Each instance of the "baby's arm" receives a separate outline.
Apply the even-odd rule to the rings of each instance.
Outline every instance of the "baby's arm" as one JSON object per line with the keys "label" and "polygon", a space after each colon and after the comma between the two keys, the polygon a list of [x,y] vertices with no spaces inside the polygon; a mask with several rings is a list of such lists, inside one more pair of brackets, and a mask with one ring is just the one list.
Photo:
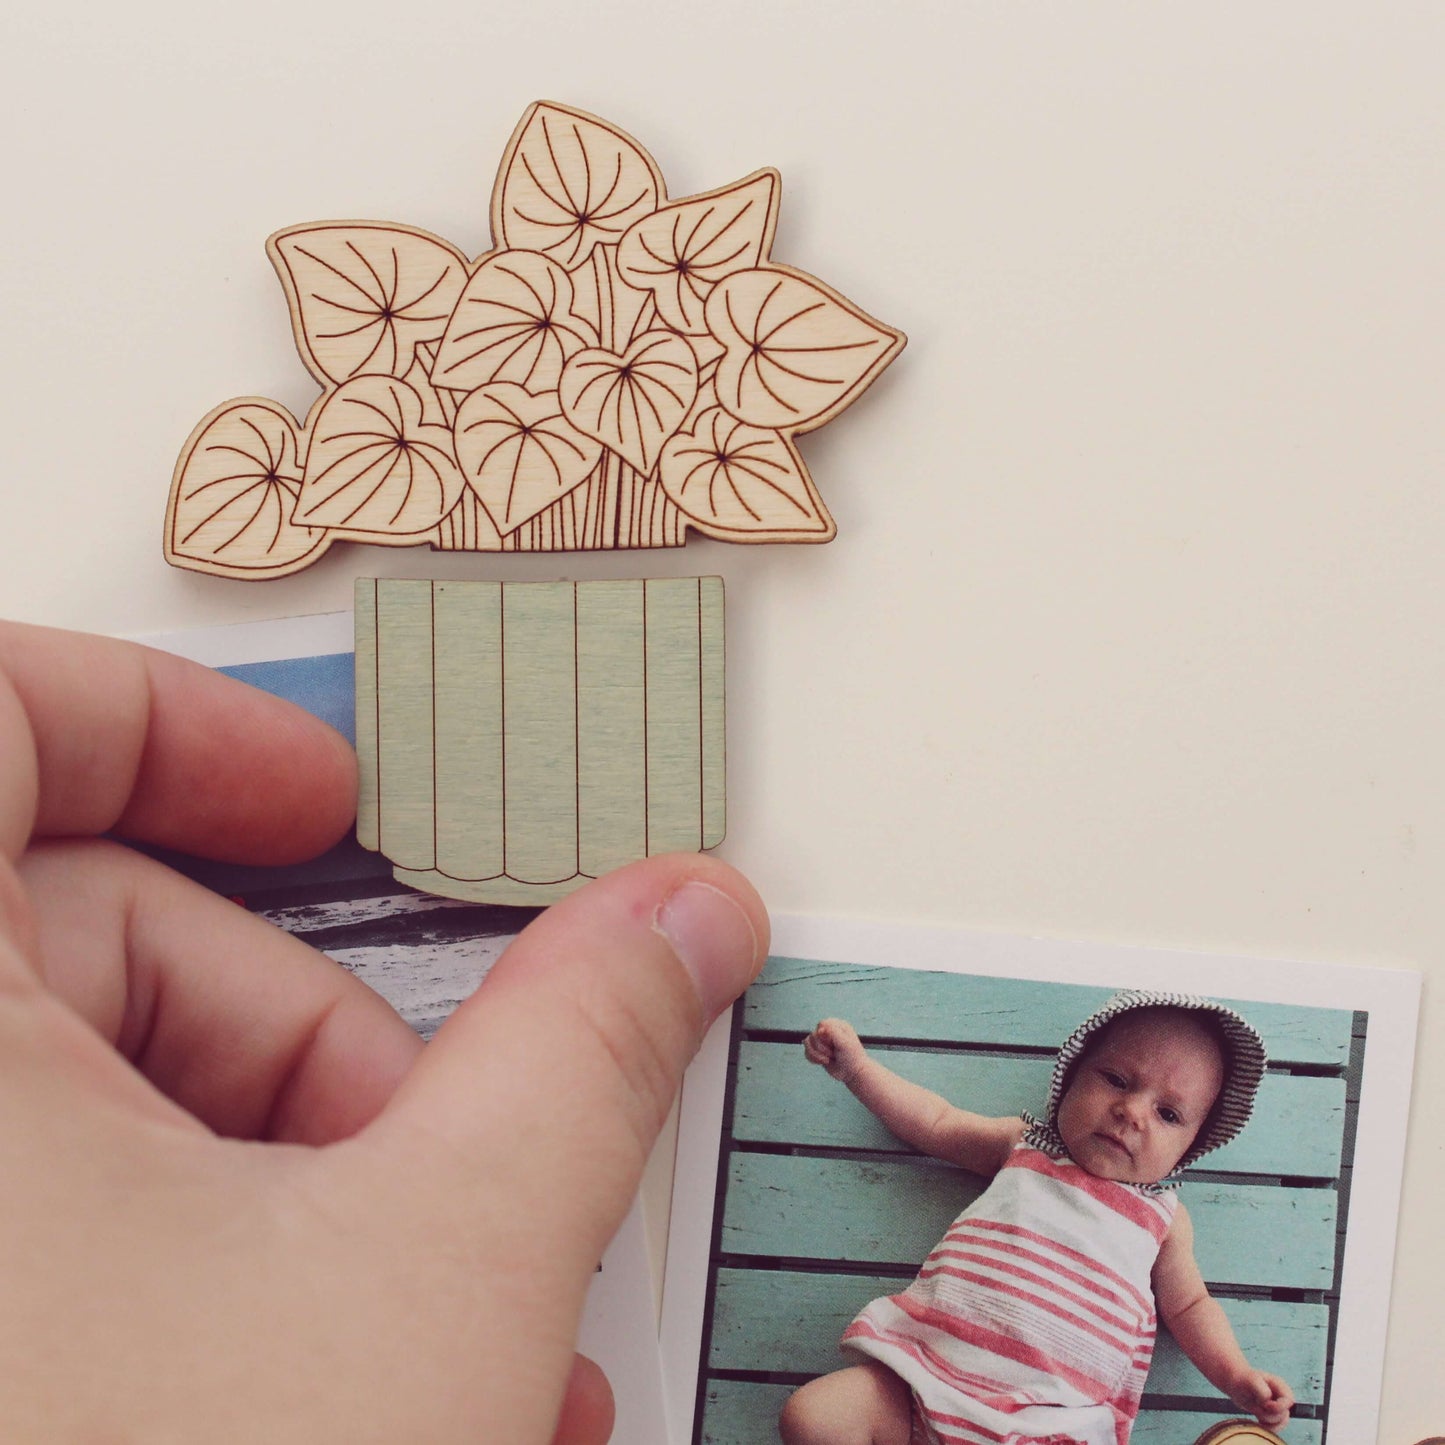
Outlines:
{"label": "baby's arm", "polygon": [[989,1118],[956,1108],[939,1095],[900,1077],[868,1054],[851,1025],[839,1019],[823,1020],[804,1042],[805,1056],[844,1084],[891,1132],[914,1148],[977,1173],[991,1175],[997,1171],[1024,1133],[1021,1118]]}
{"label": "baby's arm", "polygon": [[1194,1257],[1192,1224],[1183,1205],[1179,1207],[1153,1270],[1153,1287],[1159,1314],[1181,1348],[1198,1369],[1239,1408],[1251,1412],[1264,1427],[1277,1430],[1287,1421],[1294,1402],[1292,1390],[1281,1378],[1253,1368],[1241,1349],[1221,1305],[1209,1295]]}

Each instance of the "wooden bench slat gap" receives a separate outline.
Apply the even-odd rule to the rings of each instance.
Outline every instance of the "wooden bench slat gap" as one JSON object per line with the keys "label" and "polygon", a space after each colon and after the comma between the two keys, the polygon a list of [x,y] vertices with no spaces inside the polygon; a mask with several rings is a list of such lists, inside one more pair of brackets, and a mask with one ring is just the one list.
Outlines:
{"label": "wooden bench slat gap", "polygon": [[[764,1256],[718,1252],[710,1261],[715,1268],[766,1273],[796,1272],[817,1275],[856,1275],[863,1273],[875,1277],[895,1279],[903,1284],[911,1282],[920,1270],[918,1262],[897,1263],[846,1259],[832,1257]],[[1206,1280],[1212,1297],[1245,1301],[1257,1300],[1331,1307],[1338,1304],[1339,1292],[1290,1287],[1242,1284]]]}
{"label": "wooden bench slat gap", "polygon": [[[828,1258],[765,1256],[723,1253],[713,1256],[712,1263],[718,1268],[772,1272],[794,1271],[822,1275],[859,1275],[859,1262]],[[920,1267],[918,1262],[897,1265],[879,1264],[869,1261],[861,1272],[874,1276],[895,1278],[906,1283],[916,1277]]]}
{"label": "wooden bench slat gap", "polygon": [[[873,1150],[848,1146],[747,1139],[735,1139],[729,1142],[731,1153],[788,1157],[851,1160],[856,1162],[889,1163],[907,1159],[926,1163],[935,1162],[946,1168],[957,1168],[918,1151],[904,1147],[893,1150]],[[1180,1176],[1183,1182],[1237,1184],[1295,1189],[1335,1189],[1337,1181],[1334,1176],[1296,1175],[1286,1176],[1200,1169],[1186,1171]]]}
{"label": "wooden bench slat gap", "polygon": [[[862,1034],[860,1038],[870,1050],[919,1052],[943,1055],[985,1055],[1002,1058],[1046,1058],[1056,1056],[1058,1045],[1005,1045],[992,1042],[948,1041],[903,1035]],[[801,1045],[806,1035],[801,1031],[751,1028],[744,1026],[740,1037],[746,1042],[789,1044]]]}
{"label": "wooden bench slat gap", "polygon": [[728,1252],[715,1255],[712,1261],[720,1267],[766,1270],[772,1272],[795,1270],[818,1274],[863,1274],[895,1277],[905,1281],[913,1279],[919,1273],[920,1261],[880,1261],[842,1257],[746,1255]]}
{"label": "wooden bench slat gap", "polygon": [[[861,1038],[871,1051],[906,1051],[955,1056],[987,1056],[1002,1059],[1034,1059],[1055,1057],[1058,1051],[1058,1045],[1008,1045],[990,1042],[948,1041],[902,1035],[861,1034]],[[1267,1073],[1289,1076],[1338,1078],[1348,1074],[1347,1063],[1325,1063],[1284,1059],[1268,1061]],[[801,1044],[806,1036],[802,1031],[759,1028],[743,1025],[739,1036],[744,1043]]]}
{"label": "wooden bench slat gap", "polygon": [[[1223,1396],[1187,1396],[1151,1393],[1146,1391],[1141,1398],[1140,1410],[1208,1412],[1218,1411],[1222,1420],[1238,1414],[1237,1409]],[[707,1383],[718,1382],[783,1385],[795,1389],[817,1377],[811,1374],[796,1372],[777,1372],[724,1368],[715,1368],[704,1372]],[[1297,1403],[1291,1415],[1291,1421],[1322,1419],[1321,1406]]]}
{"label": "wooden bench slat gap", "polygon": [[[1217,1410],[1221,1419],[1239,1418],[1242,1412],[1223,1396],[1196,1396],[1156,1395],[1146,1392],[1142,1397],[1141,1409],[1213,1412]],[[1290,1421],[1315,1420],[1322,1418],[1320,1406],[1312,1404],[1297,1404],[1292,1411]]]}

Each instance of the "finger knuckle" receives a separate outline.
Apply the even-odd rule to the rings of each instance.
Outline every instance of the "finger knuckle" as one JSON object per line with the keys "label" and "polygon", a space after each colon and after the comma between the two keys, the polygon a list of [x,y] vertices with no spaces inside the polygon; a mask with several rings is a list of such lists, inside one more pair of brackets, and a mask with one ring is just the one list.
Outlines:
{"label": "finger knuckle", "polygon": [[579,1041],[587,1041],[613,1091],[619,1094],[627,1127],[644,1156],[649,1150],[670,1108],[687,1054],[680,1023],[665,1008],[641,1003],[626,993],[578,1003],[574,1017]]}

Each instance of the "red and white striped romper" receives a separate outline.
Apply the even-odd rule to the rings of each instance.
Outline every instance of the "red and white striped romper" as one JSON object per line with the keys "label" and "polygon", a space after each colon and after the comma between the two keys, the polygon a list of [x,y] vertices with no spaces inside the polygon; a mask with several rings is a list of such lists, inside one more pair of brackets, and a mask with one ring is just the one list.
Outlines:
{"label": "red and white striped romper", "polygon": [[904,1293],[872,1301],[847,1328],[842,1345],[886,1364],[913,1388],[916,1440],[945,1445],[1026,1445],[1030,1442],[1075,1442],[1079,1445],[1127,1445],[1152,1357],[1156,1326],[1150,1274],[1177,1207],[1177,1195],[1096,1178],[1066,1158],[1056,1159],[1026,1143],[1016,1147],[985,1193],[956,1220]]}

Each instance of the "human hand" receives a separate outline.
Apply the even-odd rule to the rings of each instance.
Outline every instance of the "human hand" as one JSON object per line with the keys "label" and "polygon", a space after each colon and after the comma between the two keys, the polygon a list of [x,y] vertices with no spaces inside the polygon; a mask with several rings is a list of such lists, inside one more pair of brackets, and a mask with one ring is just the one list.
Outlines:
{"label": "human hand", "polygon": [[611,1424],[607,1386],[572,1350],[582,1300],[705,1026],[753,978],[766,952],[767,916],[749,885],[725,865],[694,855],[649,859],[578,891],[537,919],[425,1049],[382,1000],[320,954],[147,858],[96,836],[107,832],[231,861],[295,862],[339,837],[353,817],[355,763],[343,740],[301,711],[202,668],[125,644],[32,628],[0,626],[0,1321],[0,1387],[7,1439],[42,1442],[125,1437],[154,1443],[296,1442],[601,1445]]}
{"label": "human hand", "polygon": [[867,1053],[856,1032],[850,1024],[841,1019],[824,1019],[804,1041],[804,1052],[808,1061],[824,1068],[832,1078],[847,1083],[858,1071],[866,1060]]}
{"label": "human hand", "polygon": [[1252,1414],[1261,1425],[1270,1430],[1277,1430],[1285,1425],[1295,1402],[1291,1387],[1280,1377],[1257,1370],[1250,1369],[1233,1383],[1228,1395],[1235,1406]]}

